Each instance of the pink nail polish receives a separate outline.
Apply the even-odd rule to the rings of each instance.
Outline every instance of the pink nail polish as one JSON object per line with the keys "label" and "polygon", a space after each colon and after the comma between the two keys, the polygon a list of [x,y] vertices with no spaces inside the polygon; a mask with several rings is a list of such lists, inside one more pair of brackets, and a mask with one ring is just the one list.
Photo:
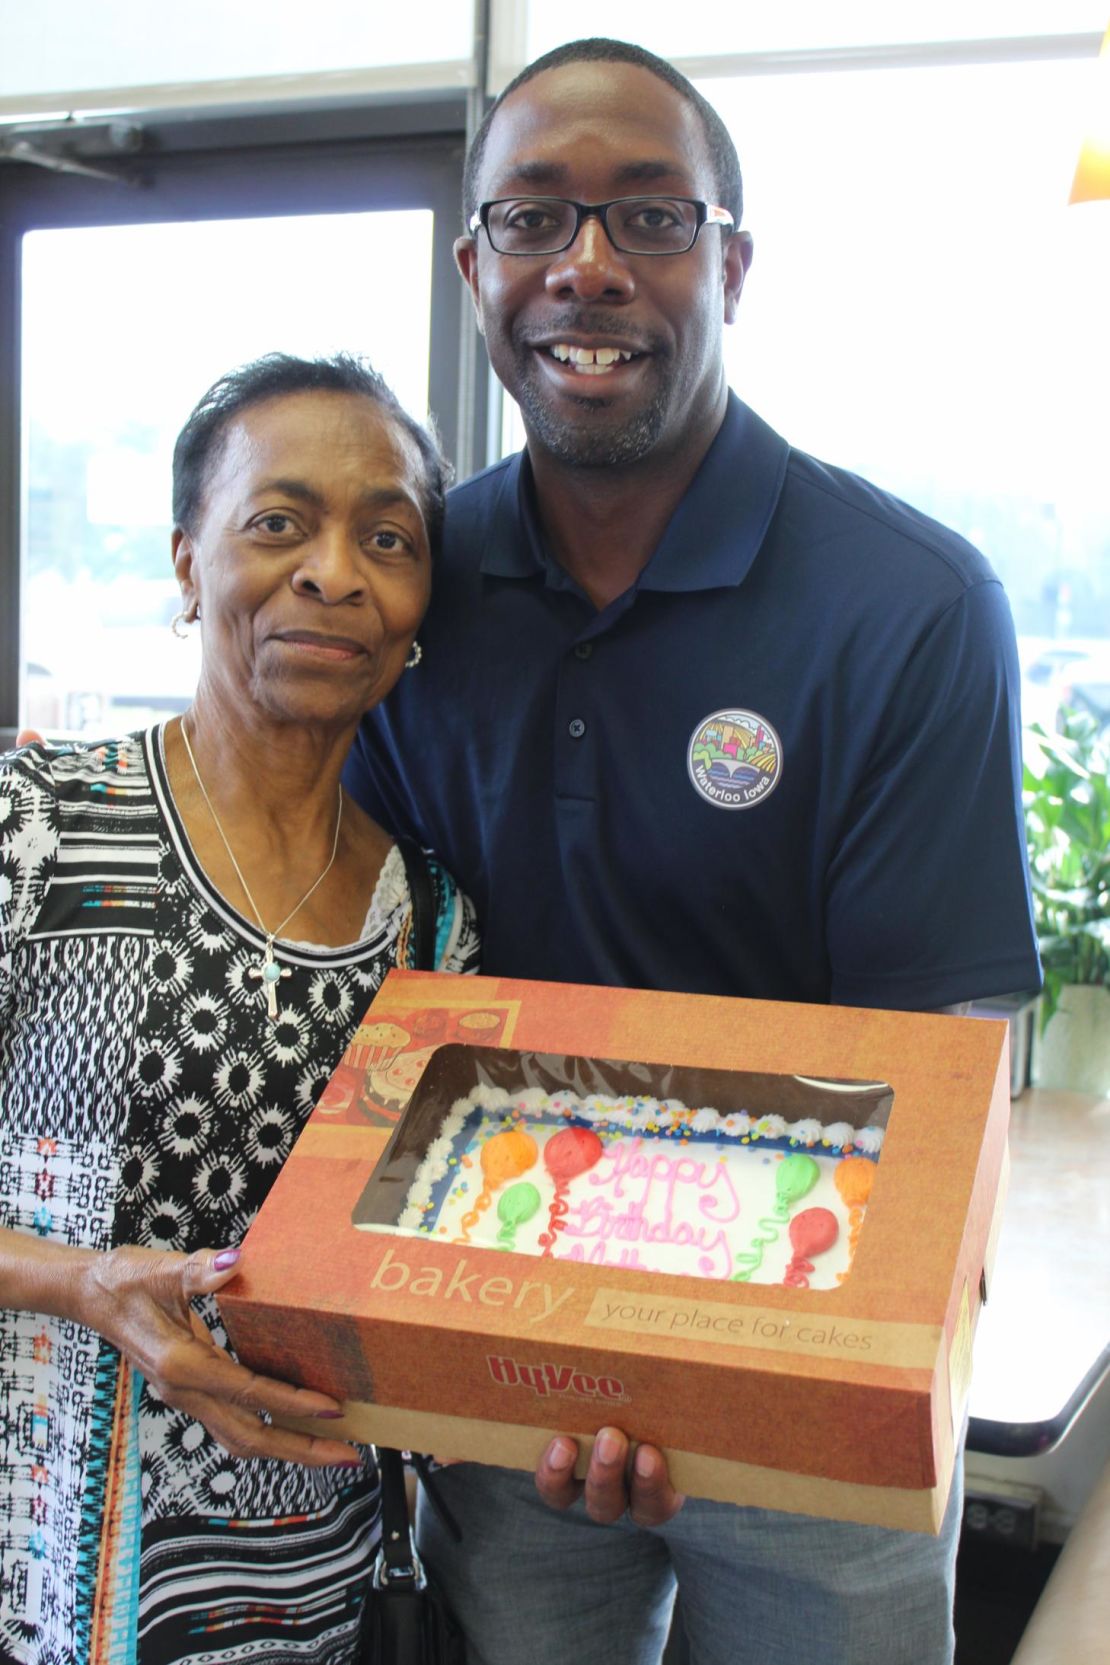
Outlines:
{"label": "pink nail polish", "polygon": [[214,1269],[221,1272],[233,1266],[239,1261],[241,1251],[238,1247],[222,1251],[214,1257],[213,1264]]}
{"label": "pink nail polish", "polygon": [[341,1410],[337,1409],[318,1410],[314,1415],[316,1419],[341,1419],[345,1413]]}

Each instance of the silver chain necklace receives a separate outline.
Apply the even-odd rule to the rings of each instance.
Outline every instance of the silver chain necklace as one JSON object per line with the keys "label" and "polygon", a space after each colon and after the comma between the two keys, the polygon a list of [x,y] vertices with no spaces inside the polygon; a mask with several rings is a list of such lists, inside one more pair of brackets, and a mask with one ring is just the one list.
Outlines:
{"label": "silver chain necklace", "polygon": [[337,855],[342,820],[343,802],[342,785],[338,790],[338,805],[334,838],[330,857],[326,865],[313,884],[281,922],[270,931],[265,925],[201,777],[182,718],[179,724],[182,739],[199,789],[259,927],[266,937],[265,947],[257,963],[249,968],[249,976],[260,980],[261,992],[265,995],[269,1020],[275,1022],[278,1014],[277,987],[279,980],[291,976],[290,968],[279,965],[274,956],[274,940],[317,890],[331,870]]}

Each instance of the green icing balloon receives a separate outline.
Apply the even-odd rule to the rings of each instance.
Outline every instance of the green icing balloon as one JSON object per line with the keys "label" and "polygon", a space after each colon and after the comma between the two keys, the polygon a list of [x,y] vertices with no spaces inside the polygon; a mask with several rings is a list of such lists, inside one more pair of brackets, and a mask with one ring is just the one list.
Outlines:
{"label": "green icing balloon", "polygon": [[502,1223],[497,1240],[498,1246],[509,1251],[515,1249],[515,1236],[518,1227],[532,1218],[541,1207],[541,1198],[538,1189],[530,1182],[521,1182],[513,1185],[503,1192],[498,1202],[497,1209],[498,1216]]}
{"label": "green icing balloon", "polygon": [[531,1219],[541,1207],[541,1197],[537,1188],[529,1182],[520,1182],[508,1188],[500,1197],[497,1207],[498,1216],[503,1225],[515,1228]]}
{"label": "green icing balloon", "polygon": [[795,1153],[785,1157],[777,1167],[776,1176],[776,1197],[779,1205],[786,1208],[807,1195],[818,1182],[820,1171],[816,1162],[812,1157],[802,1153]]}

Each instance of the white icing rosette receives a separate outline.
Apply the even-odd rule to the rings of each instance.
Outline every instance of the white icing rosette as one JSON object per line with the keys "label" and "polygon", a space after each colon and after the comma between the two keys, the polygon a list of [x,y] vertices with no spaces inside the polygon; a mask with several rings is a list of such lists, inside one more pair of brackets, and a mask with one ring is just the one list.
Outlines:
{"label": "white icing rosette", "polygon": [[446,1129],[429,1145],[426,1153],[425,1161],[430,1169],[435,1168],[445,1169],[447,1163],[453,1152],[453,1129],[450,1135]]}
{"label": "white icing rosette", "polygon": [[793,1123],[789,1130],[790,1136],[796,1143],[809,1147],[820,1143],[825,1136],[825,1126],[813,1117]]}

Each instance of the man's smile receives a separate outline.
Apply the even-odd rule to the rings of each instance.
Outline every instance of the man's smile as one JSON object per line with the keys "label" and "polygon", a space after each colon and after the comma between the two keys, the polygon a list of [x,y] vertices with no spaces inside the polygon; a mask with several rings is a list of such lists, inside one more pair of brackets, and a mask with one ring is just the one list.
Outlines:
{"label": "man's smile", "polygon": [[610,373],[615,365],[628,362],[639,355],[617,346],[601,345],[594,347],[575,346],[565,343],[557,343],[548,349],[552,357],[561,363],[571,365],[578,374],[599,375]]}
{"label": "man's smile", "polygon": [[522,343],[539,361],[545,381],[552,387],[567,389],[573,384],[584,392],[582,378],[596,378],[608,389],[638,386],[648,366],[657,355],[657,346],[637,332],[630,331],[622,320],[613,320],[612,334],[607,327],[609,320],[597,319],[602,328],[584,329],[579,325],[552,323],[542,334],[529,332]]}

